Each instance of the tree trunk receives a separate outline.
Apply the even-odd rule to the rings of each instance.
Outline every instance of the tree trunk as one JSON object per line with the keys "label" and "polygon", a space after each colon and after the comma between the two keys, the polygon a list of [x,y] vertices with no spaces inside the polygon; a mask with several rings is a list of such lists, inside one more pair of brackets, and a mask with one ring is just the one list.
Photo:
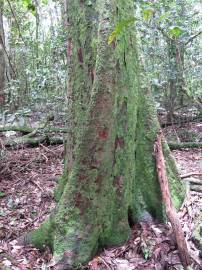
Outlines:
{"label": "tree trunk", "polygon": [[4,90],[5,86],[5,73],[6,69],[5,56],[4,50],[5,42],[4,36],[3,19],[3,0],[0,0],[0,108],[5,105],[5,94]]}
{"label": "tree trunk", "polygon": [[35,0],[34,2],[35,6],[35,13],[36,11],[35,18],[35,28],[36,26],[35,33],[35,44],[36,64],[37,70],[39,67],[40,60],[39,57],[39,31],[40,17],[39,10],[40,6],[40,2],[39,0]]}
{"label": "tree trunk", "polygon": [[[129,238],[131,229],[129,223],[152,216],[161,219],[164,215],[159,185],[157,179],[153,149],[159,125],[155,115],[155,111],[149,91],[140,88],[139,71],[134,25],[129,26],[118,34],[109,46],[108,39],[116,26],[134,15],[133,0],[123,1],[100,0],[86,1],[70,0],[68,4],[68,23],[69,31],[68,42],[69,82],[68,86],[69,130],[67,137],[67,150],[65,171],[56,193],[58,204],[54,212],[46,222],[37,230],[28,234],[24,241],[42,248],[46,243],[52,248],[57,265],[56,269],[72,269],[86,262],[100,249],[108,246],[121,244]],[[170,157],[170,153],[165,143],[165,154],[167,161],[167,172],[169,177],[173,202],[176,208],[180,207],[184,194],[184,189],[177,176],[173,161]]]}
{"label": "tree trunk", "polygon": [[170,65],[169,74],[169,94],[168,111],[168,115],[167,120],[171,122],[173,122],[175,109],[178,102],[181,103],[178,101],[178,97],[182,97],[184,93],[185,83],[183,76],[184,62],[184,46],[177,40],[179,39],[169,39],[168,42],[168,49],[169,67]]}

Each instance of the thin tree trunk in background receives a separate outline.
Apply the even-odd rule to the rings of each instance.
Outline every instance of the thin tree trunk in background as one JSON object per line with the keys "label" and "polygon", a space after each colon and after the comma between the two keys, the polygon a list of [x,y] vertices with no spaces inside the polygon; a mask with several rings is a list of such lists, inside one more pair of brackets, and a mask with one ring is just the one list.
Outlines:
{"label": "thin tree trunk in background", "polygon": [[38,69],[39,65],[39,27],[40,21],[39,6],[40,1],[39,0],[35,0],[35,13],[36,11],[35,18],[35,22],[36,26],[35,24],[36,29],[35,32],[35,42],[36,54],[35,58],[36,56],[36,65]]}
{"label": "thin tree trunk in background", "polygon": [[5,54],[4,50],[5,42],[4,34],[3,21],[3,4],[4,6],[3,0],[0,0],[0,38],[1,36],[0,41],[0,108],[5,105],[5,91],[4,93],[5,85],[5,81],[6,69]]}

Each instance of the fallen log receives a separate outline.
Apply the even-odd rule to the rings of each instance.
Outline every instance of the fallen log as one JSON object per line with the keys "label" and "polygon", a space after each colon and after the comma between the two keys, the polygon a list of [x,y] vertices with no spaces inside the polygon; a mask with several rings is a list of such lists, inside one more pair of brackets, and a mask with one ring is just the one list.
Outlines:
{"label": "fallen log", "polygon": [[33,131],[37,130],[37,133],[66,133],[67,131],[67,129],[65,128],[49,127],[41,127],[33,128],[25,126],[21,127],[15,126],[8,126],[4,127],[0,127],[0,132],[4,132],[11,131],[19,132],[23,134],[28,134],[33,132]]}
{"label": "fallen log", "polygon": [[55,145],[59,144],[63,144],[63,138],[61,137],[53,137],[43,136],[32,138],[28,137],[24,138],[26,136],[22,137],[10,140],[10,139],[4,142],[4,146],[6,147],[10,147],[15,148],[15,147],[20,148],[27,146],[25,147],[35,147],[39,145],[40,144]]}
{"label": "fallen log", "polygon": [[19,132],[23,134],[27,134],[33,132],[31,131],[35,130],[29,127],[23,126],[24,127],[12,126],[6,126],[4,127],[0,127],[0,132],[5,132],[12,131]]}
{"label": "fallen log", "polygon": [[198,185],[202,185],[202,180],[191,177],[189,178],[184,178],[183,181],[188,182],[192,184]]}
{"label": "fallen log", "polygon": [[162,141],[163,135],[161,130],[157,136],[157,140],[155,144],[155,149],[156,165],[158,178],[161,190],[162,195],[162,199],[165,205],[165,208],[167,216],[172,226],[179,252],[180,257],[182,264],[186,270],[191,264],[191,259],[189,253],[188,248],[180,222],[176,211],[172,203],[169,187],[169,184],[166,172],[166,168],[162,145]]}
{"label": "fallen log", "polygon": [[186,174],[180,175],[180,177],[181,179],[188,178],[192,176],[198,176],[200,179],[202,175],[202,173],[198,172],[191,172]]}
{"label": "fallen log", "polygon": [[186,148],[196,148],[201,149],[202,147],[202,142],[192,142],[176,143],[168,142],[168,144],[171,150],[176,150]]}
{"label": "fallen log", "polygon": [[202,191],[202,186],[197,184],[194,185],[194,184],[190,186],[190,190],[193,191],[201,193]]}

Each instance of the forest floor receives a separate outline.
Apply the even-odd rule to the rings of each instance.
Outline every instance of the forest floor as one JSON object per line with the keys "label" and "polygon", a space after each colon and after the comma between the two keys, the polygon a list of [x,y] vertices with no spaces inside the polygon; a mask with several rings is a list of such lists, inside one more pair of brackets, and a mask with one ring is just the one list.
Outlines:
{"label": "forest floor", "polygon": [[[2,149],[3,153],[3,157],[0,162],[0,269],[5,270],[37,270],[54,269],[54,262],[50,250],[46,249],[42,252],[30,246],[24,247],[18,245],[16,239],[27,231],[34,229],[43,221],[55,206],[53,194],[54,188],[63,169],[63,145],[55,146],[38,145],[40,146],[33,148],[9,149]],[[181,265],[171,227],[167,224],[163,224],[151,219],[146,222],[141,222],[134,226],[130,240],[121,246],[105,250],[91,261],[84,269],[95,270],[103,269],[120,270],[131,270],[135,269],[139,270],[183,269]],[[202,185],[198,190],[189,189],[188,196],[181,209],[179,214],[183,229],[192,251],[196,260],[200,263],[198,256],[201,243],[197,242],[192,234],[194,223],[202,208]],[[172,151],[179,168],[180,174],[186,174],[192,172],[202,173],[202,149],[185,149]],[[196,264],[191,269],[202,269],[202,265],[197,267]]]}

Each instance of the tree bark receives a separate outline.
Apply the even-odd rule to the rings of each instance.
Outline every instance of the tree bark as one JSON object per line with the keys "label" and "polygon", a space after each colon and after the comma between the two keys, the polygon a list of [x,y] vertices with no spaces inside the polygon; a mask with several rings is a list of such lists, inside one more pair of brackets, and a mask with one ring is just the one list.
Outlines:
{"label": "tree bark", "polygon": [[[168,56],[170,69],[169,74],[169,99],[167,108],[168,110],[167,120],[170,122],[173,122],[175,109],[178,102],[178,96],[182,99],[179,101],[183,102],[183,98],[185,86],[185,82],[183,77],[184,67],[184,45],[180,43],[178,39],[169,39],[167,40],[168,44]],[[182,103],[181,106],[183,105]]]}
{"label": "tree bark", "polygon": [[[30,243],[40,247],[46,244],[52,247],[54,257],[57,263],[56,270],[73,269],[86,262],[100,249],[108,246],[121,244],[130,237],[129,219],[134,222],[145,217],[148,213],[162,220],[164,215],[161,196],[155,166],[155,158],[153,154],[153,147],[159,126],[149,91],[140,88],[139,69],[134,24],[122,30],[109,46],[108,39],[116,25],[134,16],[134,0],[99,0],[87,1],[69,0],[68,5],[68,22],[69,26],[68,47],[68,61],[69,65],[68,76],[69,82],[68,86],[69,130],[67,134],[67,149],[65,170],[56,193],[58,204],[55,210],[50,217],[40,228],[26,236],[23,242]],[[165,146],[166,163],[174,206],[178,208],[181,204],[185,191],[176,173],[176,169],[167,146]]]}
{"label": "tree bark", "polygon": [[0,108],[5,105],[5,94],[4,90],[5,86],[5,76],[6,68],[5,55],[4,51],[5,41],[4,36],[3,19],[3,0],[0,0]]}

